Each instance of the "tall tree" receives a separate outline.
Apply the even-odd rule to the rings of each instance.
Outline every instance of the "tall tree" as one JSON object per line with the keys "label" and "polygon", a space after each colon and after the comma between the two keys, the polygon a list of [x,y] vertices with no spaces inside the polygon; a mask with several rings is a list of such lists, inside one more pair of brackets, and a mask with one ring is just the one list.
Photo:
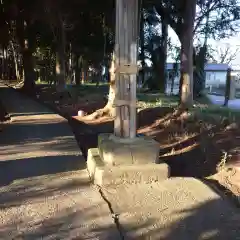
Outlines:
{"label": "tall tree", "polygon": [[[153,7],[146,8],[146,26],[147,24],[146,31],[146,45],[144,46],[149,55],[152,63],[152,75],[147,81],[144,85],[148,85],[148,88],[152,90],[160,90],[160,92],[164,92],[165,90],[166,78],[165,71],[167,55],[168,33],[168,25],[164,18],[159,16]],[[161,24],[161,34],[159,33],[158,28]]]}
{"label": "tall tree", "polygon": [[164,17],[165,16],[161,16],[161,53],[159,57],[160,57],[160,62],[159,67],[160,67],[159,71],[160,75],[160,79],[162,87],[160,89],[163,93],[165,92],[166,80],[166,66],[167,56],[168,38],[168,24]]}
{"label": "tall tree", "polygon": [[193,102],[193,36],[194,24],[196,9],[196,0],[186,0],[184,5],[183,6],[183,21],[182,28],[180,36],[181,46],[181,96],[180,103],[183,108],[187,108],[192,106]]}
{"label": "tall tree", "polygon": [[228,106],[228,102],[230,98],[231,84],[231,68],[228,68],[227,72],[226,81],[225,93],[225,97],[224,104],[222,105],[227,106]]}
{"label": "tall tree", "polygon": [[32,95],[35,91],[35,83],[36,77],[34,69],[35,65],[35,62],[33,54],[36,48],[36,26],[35,24],[36,16],[33,15],[36,10],[36,2],[30,4],[26,1],[22,1],[22,2],[14,5],[14,8],[16,8],[17,36],[20,47],[23,60],[24,80],[23,90],[27,93]]}
{"label": "tall tree", "polygon": [[[227,1],[229,0],[210,0],[206,1],[198,0],[197,4],[200,10],[196,16],[195,21],[194,33],[200,35],[198,34],[206,33],[206,24],[205,26],[206,19],[210,14],[210,12],[214,12],[218,14],[212,14],[207,27],[208,29],[208,37],[221,38],[233,34],[236,29],[236,20],[238,20],[240,16],[239,12],[240,8],[237,0]],[[166,20],[176,33],[179,39],[181,43],[181,33],[185,30],[181,27],[184,26],[183,20],[184,12],[184,7],[187,1],[183,0],[181,1],[159,1],[154,3],[157,11],[160,15],[165,17]],[[182,92],[180,88],[180,96]]]}
{"label": "tall tree", "polygon": [[142,85],[145,81],[145,69],[146,65],[145,60],[145,17],[144,10],[142,7],[140,10],[141,15],[140,16],[140,55],[141,65],[141,69],[139,73],[140,78],[140,82]]}

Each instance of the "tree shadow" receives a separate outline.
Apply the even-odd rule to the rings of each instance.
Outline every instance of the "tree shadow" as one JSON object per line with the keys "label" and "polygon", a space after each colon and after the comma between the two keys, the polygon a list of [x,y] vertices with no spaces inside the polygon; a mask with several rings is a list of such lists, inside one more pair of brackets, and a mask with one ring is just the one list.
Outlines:
{"label": "tree shadow", "polygon": [[68,155],[60,156],[51,156],[35,157],[17,160],[13,160],[0,162],[0,186],[8,184],[16,180],[21,179],[40,176],[60,173],[85,169],[85,160],[80,156]]}
{"label": "tree shadow", "polygon": [[[119,220],[124,239],[146,239],[161,240],[159,239],[173,240],[177,239],[182,240],[190,239],[209,240],[226,240],[224,239],[235,240],[240,239],[240,212],[225,200],[221,198],[214,199],[197,204],[184,205],[184,207],[175,207],[175,204],[169,205],[171,209],[164,211],[158,210],[156,202],[156,212],[150,212],[139,219],[139,214],[134,209],[119,211]],[[1,225],[0,234],[0,239],[82,239],[121,239],[114,223],[111,215],[106,209],[102,211],[103,203],[97,202],[88,206],[80,206],[77,201],[74,206],[65,207],[51,215],[50,217],[42,216],[41,219],[34,219],[31,215],[27,217],[6,222]],[[53,192],[55,196],[58,188],[53,184],[48,188],[49,192],[43,195],[50,196]],[[18,204],[6,206],[10,209]],[[28,183],[33,187],[37,183]],[[23,189],[15,191],[23,192]],[[144,208],[150,206],[141,206]]]}
{"label": "tree shadow", "polygon": [[91,182],[90,182],[87,171],[86,170],[82,171],[72,172],[67,172],[49,175],[40,176],[40,177],[16,179],[13,180],[18,180],[9,185],[2,188],[0,194],[0,207],[2,210],[10,208],[19,206],[25,202],[30,201],[39,201],[43,198],[58,196],[75,190],[81,188],[90,187]]}
{"label": "tree shadow", "polygon": [[109,122],[101,123],[94,125],[87,124],[74,119],[70,119],[69,122],[75,135],[77,141],[84,157],[86,160],[87,158],[88,149],[92,148],[96,148],[98,145],[98,135],[102,133],[112,133],[113,131],[113,122]]}
{"label": "tree shadow", "polygon": [[222,200],[213,200],[205,203],[192,209],[184,210],[178,213],[183,213],[187,215],[184,219],[172,224],[170,233],[168,233],[166,239],[175,239],[177,236],[177,239],[216,239],[220,240],[229,239],[240,239],[240,215],[237,209],[231,207],[227,201],[224,205]]}
{"label": "tree shadow", "polygon": [[100,203],[98,206],[92,206],[80,208],[76,203],[73,207],[67,207],[57,212],[50,217],[41,216],[40,219],[35,220],[30,217],[24,221],[20,220],[9,222],[1,226],[0,233],[0,239],[5,239],[67,239],[65,240],[72,239],[113,239],[120,240],[118,231],[115,226],[112,222],[111,216],[106,211],[102,211],[102,215],[95,214],[95,211],[99,211],[102,207]]}
{"label": "tree shadow", "polygon": [[29,120],[21,122],[14,122],[8,125],[1,134],[0,143],[0,185],[5,185],[17,180],[26,178],[35,177],[85,169],[85,161],[75,139],[70,127],[65,120],[63,123],[62,120],[59,122],[54,118],[52,123],[47,119],[45,123],[40,120],[32,120],[33,123]]}
{"label": "tree shadow", "polygon": [[8,114],[3,104],[2,103],[1,99],[0,101],[0,122],[3,122],[9,120],[9,117],[7,116]]}
{"label": "tree shadow", "polygon": [[61,137],[56,137],[43,139],[39,137],[39,138],[30,137],[23,141],[19,141],[19,143],[15,140],[16,142],[12,144],[2,145],[1,143],[0,148],[1,152],[0,153],[0,161],[16,160],[21,159],[38,157],[47,156],[59,156],[64,155],[62,156],[70,155],[79,156],[80,160],[82,155],[81,153],[73,136],[68,137],[66,136]]}
{"label": "tree shadow", "polygon": [[[29,153],[34,152],[43,151],[42,156],[49,155],[44,152],[59,152],[60,154],[64,152],[66,155],[74,152],[75,156],[76,155],[81,153],[70,127],[67,122],[60,119],[46,120],[28,120],[22,122],[20,121],[11,123],[11,124],[6,126],[4,130],[1,134],[0,143],[0,160],[4,161],[10,157],[14,160],[14,156],[10,155],[23,152],[29,152]],[[60,155],[55,153],[54,153],[56,155]]]}
{"label": "tree shadow", "polygon": [[213,200],[210,200],[195,207],[184,209],[180,211],[176,211],[171,215],[167,216],[166,214],[158,218],[145,220],[142,224],[144,225],[144,228],[138,227],[137,222],[134,227],[123,226],[127,231],[127,239],[146,239],[161,240],[159,239],[174,240],[176,239],[181,240],[191,239],[195,240],[227,240],[225,239],[234,240],[240,239],[240,214],[238,209],[232,207],[228,202],[221,199],[217,199]]}

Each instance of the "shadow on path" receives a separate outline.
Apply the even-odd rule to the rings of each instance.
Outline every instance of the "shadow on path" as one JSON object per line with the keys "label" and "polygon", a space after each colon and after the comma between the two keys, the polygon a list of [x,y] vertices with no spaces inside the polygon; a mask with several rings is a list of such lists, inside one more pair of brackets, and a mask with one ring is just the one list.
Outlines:
{"label": "shadow on path", "polygon": [[[170,240],[196,240],[236,240],[240,239],[240,227],[239,214],[234,214],[233,209],[224,205],[221,199],[214,199],[194,207],[190,207],[180,211],[176,210],[171,216],[168,216],[167,211],[157,218],[150,215],[146,218],[141,219],[138,223],[134,217],[123,212],[119,214],[119,217],[124,235],[124,239],[148,239],[157,240],[161,239]],[[14,237],[21,237],[25,239],[38,239],[36,238],[47,239],[50,237],[54,239],[93,239],[92,236],[96,234],[101,239],[118,239],[114,230],[114,225],[103,221],[105,218],[104,214],[100,217],[100,221],[103,222],[102,226],[96,225],[92,226],[91,233],[84,234],[83,226],[88,224],[91,219],[98,219],[91,208],[87,208],[83,210],[77,210],[73,207],[58,212],[55,216],[47,218],[42,221],[35,221],[32,226],[31,230],[27,228],[19,234],[16,233],[17,226],[21,225],[21,222],[9,223],[3,226],[0,231],[0,236],[4,237],[15,233]]]}
{"label": "shadow on path", "polygon": [[71,129],[66,120],[57,114],[54,113],[46,107],[11,89],[2,87],[0,85],[0,96],[2,101],[12,118],[12,122],[6,125],[0,136],[0,186],[8,184],[15,180],[46,175],[54,174],[85,169],[85,162]]}
{"label": "shadow on path", "polygon": [[0,162],[0,186],[9,184],[15,180],[27,178],[40,176],[60,173],[65,172],[80,170],[85,168],[85,164],[80,161],[79,156],[66,155],[62,156],[48,156],[32,158]]}
{"label": "shadow on path", "polygon": [[[156,240],[160,239],[171,240],[185,240],[189,239],[198,240],[236,240],[240,239],[240,213],[229,205],[224,204],[223,199],[213,199],[196,206],[187,208],[180,211],[176,211],[171,215],[172,219],[163,212],[161,217],[157,219],[151,218],[142,222],[140,225],[133,224],[127,225],[123,225],[123,227],[127,233],[128,239],[152,239]],[[168,217],[170,221],[166,221]],[[162,222],[163,218],[166,222]]]}

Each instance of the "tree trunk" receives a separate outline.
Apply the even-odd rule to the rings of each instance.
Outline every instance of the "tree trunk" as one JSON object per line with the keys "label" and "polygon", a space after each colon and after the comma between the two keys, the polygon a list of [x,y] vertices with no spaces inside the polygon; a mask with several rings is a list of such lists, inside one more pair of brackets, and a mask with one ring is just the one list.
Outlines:
{"label": "tree trunk", "polygon": [[76,85],[80,85],[81,82],[80,81],[81,76],[79,75],[81,75],[82,63],[82,57],[78,54],[76,54],[75,57],[75,71],[74,69],[75,73],[75,81]]}
{"label": "tree trunk", "polygon": [[57,91],[60,92],[64,92],[66,87],[65,74],[66,74],[65,59],[65,33],[63,23],[60,19],[59,22],[60,26],[60,30],[59,39],[57,44],[56,59],[56,71],[57,87]]}
{"label": "tree trunk", "polygon": [[[30,38],[29,34],[27,34],[29,38],[25,38],[24,41],[22,51],[23,60],[24,78],[24,82],[23,89],[27,94],[31,94],[31,95],[35,94],[35,77],[34,66],[33,47],[34,44]],[[27,29],[26,29],[28,26],[29,25],[25,24],[25,31],[27,31]]]}
{"label": "tree trunk", "polygon": [[208,50],[208,46],[209,30],[209,24],[210,14],[211,12],[209,11],[206,18],[206,23],[205,30],[204,43],[202,49],[202,61],[199,63],[201,63],[200,68],[201,72],[203,76],[202,75],[202,79],[200,87],[200,91],[203,91],[205,88],[206,82],[205,84],[206,80],[205,64],[207,60],[206,59]]}
{"label": "tree trunk", "polygon": [[[9,37],[10,38],[9,43],[11,49],[13,54],[12,55],[13,59],[12,70],[15,71],[15,76],[17,80],[18,81],[19,81],[21,77],[20,78],[20,73],[19,69],[20,69],[18,60],[18,54],[15,47],[14,43],[16,42],[16,22],[11,20],[9,25],[10,27],[8,31]],[[14,75],[13,72],[12,75]]]}
{"label": "tree trunk", "polygon": [[12,47],[13,57],[15,69],[15,73],[17,81],[20,81],[20,74],[19,70],[18,59],[16,51],[14,46],[13,41],[10,41],[11,49]]}
{"label": "tree trunk", "polygon": [[5,72],[6,58],[6,52],[5,47],[3,47],[3,51],[2,66],[2,75],[1,77],[4,81],[5,77]]}
{"label": "tree trunk", "polygon": [[[3,78],[3,65],[4,67],[3,63],[4,65],[3,61],[3,57],[0,59],[1,63],[1,73],[0,74],[2,80]],[[1,49],[2,51],[3,54],[3,48]]]}
{"label": "tree trunk", "polygon": [[138,19],[138,0],[116,0],[116,24],[115,47],[110,70],[110,81],[108,102],[105,107],[88,116],[84,119],[94,119],[103,115],[107,114],[114,117],[114,132],[116,136],[127,138],[135,138],[136,134],[136,84],[137,62],[137,39],[138,35],[137,31]]}
{"label": "tree trunk", "polygon": [[31,26],[28,22],[23,20],[24,19],[19,19],[17,22],[17,31],[18,41],[20,44],[22,55],[22,61],[23,69],[22,67],[23,74],[23,78],[24,80],[22,90],[31,95],[35,94],[35,82],[34,61],[33,53],[35,45],[35,44],[31,30]]}
{"label": "tree trunk", "polygon": [[181,45],[181,74],[180,89],[181,87],[180,96],[180,106],[185,109],[186,109],[190,108],[193,104],[193,36],[194,22],[196,10],[196,0],[186,0],[184,15],[184,21],[183,19],[182,29],[180,37]]}
{"label": "tree trunk", "polygon": [[207,47],[208,46],[204,45],[200,48],[199,54],[195,56],[195,63],[196,61],[194,72],[194,80],[193,95],[194,99],[195,99],[201,96],[201,94],[205,87],[205,83],[206,75],[205,69],[206,57]]}
{"label": "tree trunk", "polygon": [[104,108],[100,109],[93,113],[83,118],[89,120],[91,120],[96,119],[105,115],[112,117],[115,117],[116,115],[116,108],[114,107],[114,103],[116,95],[116,88],[115,77],[116,79],[115,72],[116,67],[115,64],[115,60],[114,53],[112,58],[111,65],[111,66],[109,70],[110,75],[109,84],[109,88],[108,101]]}
{"label": "tree trunk", "polygon": [[226,81],[225,94],[225,98],[223,106],[228,106],[228,103],[230,96],[231,80],[231,70],[230,67],[227,71]]}
{"label": "tree trunk", "polygon": [[57,63],[56,56],[56,51],[54,48],[52,54],[51,52],[51,57],[52,59],[50,65],[51,65],[50,69],[51,68],[52,75],[50,79],[48,80],[50,80],[49,84],[52,85],[54,85],[56,88],[57,83],[57,79],[56,68],[56,61]]}
{"label": "tree trunk", "polygon": [[113,58],[111,62],[111,66],[109,70],[110,75],[109,88],[108,98],[108,102],[104,108],[109,110],[109,115],[113,117],[115,117],[116,113],[116,109],[113,107],[114,99],[115,101],[116,92],[115,79],[116,81],[115,70],[115,58],[113,55]]}
{"label": "tree trunk", "polygon": [[101,69],[99,68],[98,67],[96,75],[94,76],[95,80],[96,87],[98,87],[100,83],[101,75]]}
{"label": "tree trunk", "polygon": [[140,58],[142,67],[139,73],[139,81],[140,79],[139,83],[142,85],[144,84],[145,80],[145,65],[146,67],[145,60],[145,48],[144,41],[145,37],[144,30],[144,13],[142,9],[141,10],[140,30],[140,49],[141,47]]}
{"label": "tree trunk", "polygon": [[8,50],[8,46],[6,49],[6,57],[5,72],[5,79],[10,80],[10,64]]}
{"label": "tree trunk", "polygon": [[[26,44],[25,44],[25,48],[23,50],[23,54],[22,52],[23,57],[23,61],[24,77],[24,81],[23,90],[27,93],[33,95],[35,92],[35,78],[34,65],[34,61],[31,49],[26,46]],[[27,40],[25,40],[25,43],[27,42]]]}
{"label": "tree trunk", "polygon": [[154,90],[158,89],[162,93],[166,92],[165,91],[166,81],[166,69],[167,49],[168,29],[168,27],[164,19],[163,17],[162,20],[162,32],[161,43],[159,47],[158,44],[153,43],[151,56],[153,69],[153,75],[152,77],[148,79],[148,86],[150,90]]}
{"label": "tree trunk", "polygon": [[62,92],[65,91],[65,60],[63,51],[61,47],[59,46],[57,51],[56,54],[56,74],[57,86],[57,90],[58,92]]}
{"label": "tree trunk", "polygon": [[171,80],[171,89],[170,92],[172,96],[173,94],[174,86],[175,80],[174,82],[175,78],[175,75],[173,73],[169,75]]}
{"label": "tree trunk", "polygon": [[82,72],[81,83],[84,84],[87,82],[88,72],[88,66],[86,62],[87,61],[83,61],[82,66]]}
{"label": "tree trunk", "polygon": [[159,79],[158,79],[160,82],[160,92],[163,93],[165,92],[166,80],[166,67],[167,53],[167,49],[168,31],[168,26],[163,16],[161,18],[161,25],[162,31],[161,42],[160,53],[158,58],[159,60]]}
{"label": "tree trunk", "polygon": [[68,78],[71,83],[73,83],[73,56],[72,49],[72,45],[70,42],[69,47],[69,52],[68,67],[68,71],[67,75],[68,73]]}
{"label": "tree trunk", "polygon": [[200,96],[205,87],[206,76],[205,67],[206,60],[207,50],[208,45],[207,44],[209,36],[209,26],[210,12],[208,12],[206,18],[206,22],[204,34],[204,41],[203,45],[200,49],[199,53],[196,57],[196,66],[195,70],[194,87],[194,99],[195,99]]}

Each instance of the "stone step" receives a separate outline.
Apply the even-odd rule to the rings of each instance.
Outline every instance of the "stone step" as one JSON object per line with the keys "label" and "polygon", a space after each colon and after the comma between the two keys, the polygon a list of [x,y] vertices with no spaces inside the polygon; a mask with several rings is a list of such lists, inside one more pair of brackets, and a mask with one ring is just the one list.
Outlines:
{"label": "stone step", "polygon": [[170,172],[169,167],[166,163],[162,163],[156,164],[157,163],[139,164],[134,164],[115,166],[108,164],[104,163],[100,156],[98,148],[93,148],[88,150],[87,168],[91,179],[94,183],[94,184],[102,186],[125,184],[126,183],[130,184],[139,183],[149,183],[163,181],[169,178]]}

